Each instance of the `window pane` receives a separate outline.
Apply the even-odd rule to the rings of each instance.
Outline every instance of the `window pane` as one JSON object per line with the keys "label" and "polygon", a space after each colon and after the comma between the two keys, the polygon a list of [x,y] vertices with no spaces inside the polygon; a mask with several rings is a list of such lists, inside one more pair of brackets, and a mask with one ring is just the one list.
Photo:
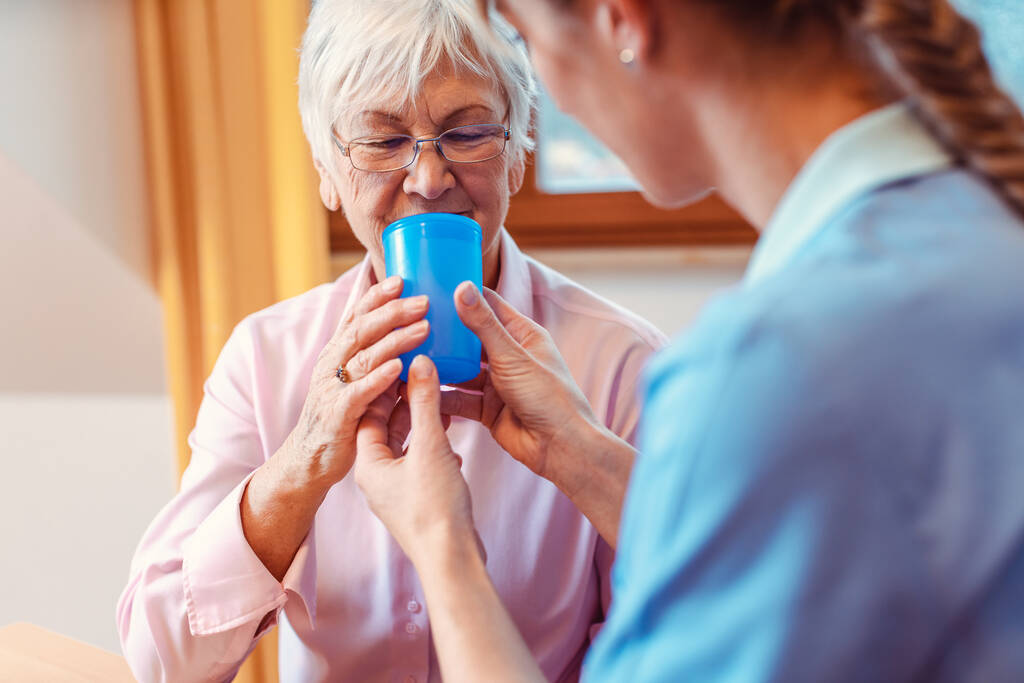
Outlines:
{"label": "window pane", "polygon": [[955,4],[967,16],[974,20],[983,33],[985,49],[1002,86],[1019,104],[1024,105],[1024,17],[1024,9],[1020,0],[956,0]]}
{"label": "window pane", "polygon": [[572,118],[559,111],[546,92],[542,91],[539,102],[538,123],[538,143],[536,173],[538,188],[544,192],[556,194],[636,190],[636,185],[621,161],[585,131],[581,125]]}

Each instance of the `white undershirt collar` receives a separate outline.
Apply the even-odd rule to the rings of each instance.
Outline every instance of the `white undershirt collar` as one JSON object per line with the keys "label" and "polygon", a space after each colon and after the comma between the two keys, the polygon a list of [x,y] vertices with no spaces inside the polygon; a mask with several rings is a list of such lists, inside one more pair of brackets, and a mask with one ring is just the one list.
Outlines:
{"label": "white undershirt collar", "polygon": [[906,103],[897,103],[874,111],[858,118],[830,135],[803,166],[784,194],[756,247],[745,275],[744,284],[749,286],[782,269],[801,247],[829,222],[842,208],[866,193],[893,182],[930,173],[954,166],[954,160],[913,114]]}

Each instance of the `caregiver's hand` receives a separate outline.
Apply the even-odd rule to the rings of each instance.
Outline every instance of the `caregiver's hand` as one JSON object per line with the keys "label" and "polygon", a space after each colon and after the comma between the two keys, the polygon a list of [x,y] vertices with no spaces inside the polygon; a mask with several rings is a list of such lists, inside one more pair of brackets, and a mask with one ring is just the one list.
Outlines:
{"label": "caregiver's hand", "polygon": [[[397,404],[384,395],[368,408],[358,427],[358,451],[354,471],[355,481],[363,492],[372,511],[379,517],[415,565],[442,547],[460,551],[481,554],[473,521],[469,489],[461,473],[461,458],[454,453],[447,438],[441,411],[440,387],[435,365],[425,356],[417,356],[411,365],[406,399]],[[411,434],[404,458],[402,448],[410,423]]]}
{"label": "caregiver's hand", "polygon": [[[294,428],[278,451],[254,474],[242,496],[241,511],[243,532],[253,550],[276,579],[282,579],[329,489],[348,474],[355,459],[357,426],[369,404],[383,395],[394,404],[398,394],[398,377],[403,366],[397,356],[418,346],[426,338],[430,326],[424,318],[429,306],[426,297],[401,298],[402,278],[390,277],[371,287],[339,324],[315,364],[303,408]],[[336,373],[340,365],[346,370],[347,382],[340,381]]]}
{"label": "caregiver's hand", "polygon": [[480,420],[502,448],[539,475],[551,481],[565,493],[590,520],[609,544],[615,547],[621,508],[635,453],[632,447],[597,419],[546,329],[519,313],[494,292],[486,288],[483,298],[473,284],[465,281],[455,292],[456,308],[463,322],[479,337],[487,354],[487,368],[477,380],[462,386],[481,391],[480,395],[459,391],[444,393],[444,413]]}
{"label": "caregiver's hand", "polygon": [[[439,382],[434,364],[425,356],[417,356],[410,369],[406,399],[397,404],[385,396],[373,402],[360,422],[354,476],[372,511],[380,518],[415,566],[422,583],[430,616],[432,636],[444,680],[454,683],[489,681],[496,683],[542,683],[544,677],[500,599],[486,570],[484,554],[473,524],[469,489],[460,471],[461,458],[454,453],[446,436]],[[401,448],[411,423],[411,437],[404,457]]]}

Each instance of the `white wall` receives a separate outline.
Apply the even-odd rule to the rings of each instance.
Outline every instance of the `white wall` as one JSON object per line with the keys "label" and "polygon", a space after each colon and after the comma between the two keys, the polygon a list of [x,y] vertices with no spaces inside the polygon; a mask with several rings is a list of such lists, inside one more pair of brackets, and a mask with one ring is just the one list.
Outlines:
{"label": "white wall", "polygon": [[2,543],[0,624],[27,620],[111,650],[118,650],[113,611],[135,543],[158,508],[173,494],[175,479],[172,449],[171,406],[165,388],[160,304],[149,282],[149,250],[131,0],[0,0],[0,307],[4,326],[0,350],[0,539]]}
{"label": "white wall", "polygon": [[79,220],[83,228],[114,253],[135,272],[145,277],[148,272],[148,244],[139,228],[145,221],[145,203],[142,191],[143,158],[140,153],[140,131],[132,0],[0,0],[0,99],[0,149],[29,176],[54,195],[60,205]]}
{"label": "white wall", "polygon": [[530,252],[532,256],[599,294],[637,313],[653,323],[669,336],[679,333],[694,321],[707,300],[717,292],[736,283],[741,279],[751,251],[744,247],[723,248],[660,248],[569,250],[535,250]]}

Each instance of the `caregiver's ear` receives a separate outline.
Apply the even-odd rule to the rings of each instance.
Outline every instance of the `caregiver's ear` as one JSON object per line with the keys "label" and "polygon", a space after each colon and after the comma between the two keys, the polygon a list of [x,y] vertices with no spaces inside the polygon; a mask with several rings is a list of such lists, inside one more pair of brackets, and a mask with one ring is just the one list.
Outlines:
{"label": "caregiver's ear", "polygon": [[519,192],[523,185],[525,174],[525,159],[522,158],[512,163],[509,168],[508,173],[509,195],[513,196]]}
{"label": "caregiver's ear", "polygon": [[326,208],[331,211],[337,211],[340,207],[340,195],[334,181],[326,167],[319,160],[314,160],[314,165],[320,177],[319,191],[321,199]]}
{"label": "caregiver's ear", "polygon": [[638,58],[646,58],[653,46],[657,21],[655,3],[650,0],[598,0],[593,15],[599,37],[606,45],[617,53],[624,49],[628,49]]}

